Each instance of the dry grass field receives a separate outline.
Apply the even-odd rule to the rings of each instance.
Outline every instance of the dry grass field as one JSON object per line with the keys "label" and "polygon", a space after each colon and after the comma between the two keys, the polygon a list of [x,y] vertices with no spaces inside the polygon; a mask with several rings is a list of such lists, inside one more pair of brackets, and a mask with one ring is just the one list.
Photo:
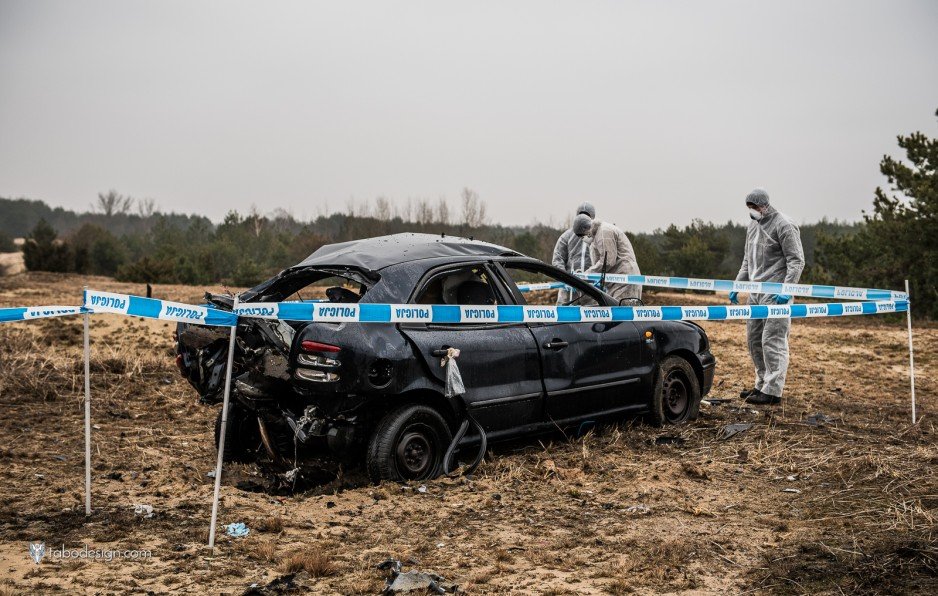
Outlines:
{"label": "dry grass field", "polygon": [[[938,593],[938,444],[936,438],[938,328],[917,325],[916,346],[920,424],[910,425],[905,319],[895,316],[794,322],[788,397],[783,408],[745,407],[736,400],[703,407],[699,421],[682,428],[652,428],[635,419],[593,429],[579,437],[550,436],[495,446],[473,478],[442,479],[419,486],[369,485],[355,469],[325,484],[291,495],[268,492],[254,466],[228,466],[224,478],[219,523],[245,522],[251,531],[244,539],[221,535],[214,554],[205,549],[211,505],[214,409],[198,405],[194,391],[180,377],[173,364],[171,323],[105,315],[92,317],[93,517],[84,517],[81,319],[51,319],[0,326],[0,593],[243,593],[253,584],[263,586],[288,573],[301,572],[296,583],[320,594],[377,594],[384,588],[384,573],[375,566],[390,557],[405,561],[405,568],[433,571],[469,594],[788,593]],[[0,306],[78,304],[82,286],[140,294],[143,288],[102,278],[22,274],[0,279]],[[706,324],[718,362],[713,398],[733,398],[752,380],[742,322]],[[46,559],[37,566],[27,554],[30,541],[45,541],[47,548],[150,549],[150,559],[101,561]],[[155,297],[193,302],[208,288],[156,286]],[[649,303],[708,302],[715,297],[648,294]],[[725,425],[750,422],[750,429],[726,439]],[[152,505],[153,517],[135,516],[134,504]]]}

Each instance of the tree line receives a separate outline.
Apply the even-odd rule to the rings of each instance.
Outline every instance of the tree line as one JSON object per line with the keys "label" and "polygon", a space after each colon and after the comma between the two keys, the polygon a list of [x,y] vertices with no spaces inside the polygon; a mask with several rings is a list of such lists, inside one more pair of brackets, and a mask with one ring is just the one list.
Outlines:
{"label": "tree line", "polygon": [[[381,201],[359,204],[345,211],[302,222],[283,211],[270,214],[230,212],[218,226],[203,218],[163,214],[157,211],[138,220],[118,219],[122,224],[133,220],[134,229],[118,234],[103,219],[96,217],[63,234],[43,218],[28,232],[24,252],[27,269],[105,275],[132,282],[206,284],[220,281],[237,285],[252,285],[301,260],[325,244],[402,232],[415,232],[465,236],[496,243],[549,262],[557,239],[564,229],[551,225],[508,226],[488,224],[485,218],[485,203],[476,198],[462,214],[461,222],[454,222],[438,201],[420,217],[405,218]],[[732,221],[718,225],[697,221],[685,227],[672,226],[652,233],[629,233],[642,270],[653,274],[726,278],[736,276],[745,238],[745,227]],[[855,233],[857,225],[825,221],[801,227],[809,264],[812,260],[818,234],[842,235]]]}

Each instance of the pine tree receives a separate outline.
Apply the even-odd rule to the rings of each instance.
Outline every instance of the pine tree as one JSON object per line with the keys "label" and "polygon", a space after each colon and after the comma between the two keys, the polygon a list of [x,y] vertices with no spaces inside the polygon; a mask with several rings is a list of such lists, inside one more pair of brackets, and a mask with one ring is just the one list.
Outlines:
{"label": "pine tree", "polygon": [[32,271],[69,272],[73,267],[73,258],[68,245],[58,240],[56,230],[43,219],[40,219],[26,239],[23,249],[25,266]]}
{"label": "pine tree", "polygon": [[818,244],[818,263],[830,280],[845,285],[863,285],[896,289],[902,288],[904,279],[909,279],[912,286],[913,312],[938,318],[938,139],[932,139],[919,131],[906,136],[898,135],[898,145],[906,154],[905,162],[886,155],[880,163],[880,170],[890,185],[889,191],[879,187],[875,190],[872,213],[864,213],[865,228],[854,236],[839,238],[821,237]]}

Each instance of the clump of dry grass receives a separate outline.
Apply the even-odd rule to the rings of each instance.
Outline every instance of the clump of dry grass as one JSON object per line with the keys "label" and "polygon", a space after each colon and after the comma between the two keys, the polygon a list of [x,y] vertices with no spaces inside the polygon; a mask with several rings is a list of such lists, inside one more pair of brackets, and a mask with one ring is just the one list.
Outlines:
{"label": "clump of dry grass", "polygon": [[512,563],[515,558],[513,554],[507,550],[502,548],[498,548],[495,552],[495,561],[502,563]]}
{"label": "clump of dry grass", "polygon": [[276,556],[276,543],[272,540],[265,540],[257,543],[254,548],[253,553],[256,558],[269,562],[274,561]]}
{"label": "clump of dry grass", "polygon": [[633,593],[634,591],[630,582],[623,578],[618,578],[609,583],[606,587],[606,591],[613,596],[622,596]]}
{"label": "clump of dry grass", "polygon": [[284,559],[281,564],[281,570],[286,573],[296,573],[302,571],[306,572],[313,577],[326,577],[338,574],[338,567],[329,555],[319,550],[313,550],[306,552],[297,552],[293,553]]}
{"label": "clump of dry grass", "polygon": [[261,532],[276,533],[282,532],[284,528],[283,520],[282,516],[271,516],[260,519],[255,525],[257,530]]}

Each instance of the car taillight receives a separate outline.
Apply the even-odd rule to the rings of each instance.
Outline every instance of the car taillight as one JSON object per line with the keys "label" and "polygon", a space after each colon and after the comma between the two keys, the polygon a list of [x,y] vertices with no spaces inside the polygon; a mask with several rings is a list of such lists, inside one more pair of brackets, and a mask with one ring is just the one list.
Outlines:
{"label": "car taillight", "polygon": [[177,368],[179,369],[180,373],[183,377],[188,377],[188,372],[185,366],[183,359],[183,355],[177,355],[175,360]]}
{"label": "car taillight", "polygon": [[301,349],[306,352],[313,352],[336,353],[342,350],[340,347],[332,345],[309,340],[305,340],[301,342]]}

